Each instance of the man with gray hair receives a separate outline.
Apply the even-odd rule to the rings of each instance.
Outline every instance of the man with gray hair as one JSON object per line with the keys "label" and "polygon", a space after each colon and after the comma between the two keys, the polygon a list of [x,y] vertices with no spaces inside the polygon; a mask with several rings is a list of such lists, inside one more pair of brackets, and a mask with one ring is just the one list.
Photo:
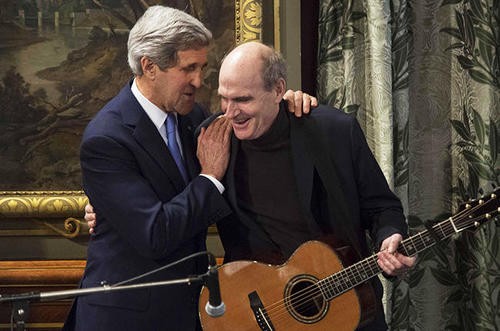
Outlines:
{"label": "man with gray hair", "polygon": [[[122,284],[137,276],[205,250],[206,231],[209,226],[232,213],[223,196],[224,187],[221,183],[229,157],[229,138],[231,126],[225,118],[218,119],[198,140],[198,152],[193,131],[207,116],[195,102],[195,92],[201,85],[212,35],[198,20],[179,10],[161,6],[151,6],[130,31],[128,43],[128,61],[134,77],[111,101],[104,106],[86,128],[81,145],[81,160],[83,188],[99,216],[88,246],[87,263],[81,284],[82,288]],[[199,329],[197,304],[200,286],[177,285],[121,291],[78,297],[75,301],[65,326],[65,330],[179,330],[186,331]],[[204,273],[207,269],[207,256],[200,256],[182,262],[136,281],[146,282],[185,278],[190,275]]]}
{"label": "man with gray hair", "polygon": [[[86,268],[81,283],[82,288],[117,284],[205,249],[206,228],[231,211],[221,194],[222,186],[219,182],[224,174],[227,161],[227,139],[230,129],[222,119],[213,131],[218,139],[201,141],[197,163],[193,131],[205,117],[203,110],[195,103],[195,92],[201,86],[212,34],[197,19],[179,10],[161,6],[151,6],[130,31],[128,42],[128,61],[134,77],[95,117],[87,126],[81,142],[81,160],[83,187],[99,216],[97,227],[89,242]],[[177,285],[90,295],[77,298],[66,324],[68,330],[195,330],[197,326],[197,306],[198,286]],[[206,256],[184,262],[138,281],[143,282],[183,278],[206,271]],[[169,132],[169,118],[173,123],[173,136]]]}

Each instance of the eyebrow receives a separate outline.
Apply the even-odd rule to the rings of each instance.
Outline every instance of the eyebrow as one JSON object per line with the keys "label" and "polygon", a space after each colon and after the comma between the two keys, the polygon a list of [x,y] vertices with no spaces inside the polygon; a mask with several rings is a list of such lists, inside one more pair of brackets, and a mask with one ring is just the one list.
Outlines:
{"label": "eyebrow", "polygon": [[234,100],[232,101],[239,102],[243,102],[248,101],[254,99],[254,97],[250,95],[246,95],[238,96],[231,98],[229,98],[218,93],[218,95],[220,98]]}
{"label": "eyebrow", "polygon": [[[200,66],[198,63],[194,62],[192,63],[190,63],[180,67],[183,69],[190,68],[195,68]],[[205,69],[208,65],[208,62],[206,62],[202,65],[201,65],[201,69]]]}

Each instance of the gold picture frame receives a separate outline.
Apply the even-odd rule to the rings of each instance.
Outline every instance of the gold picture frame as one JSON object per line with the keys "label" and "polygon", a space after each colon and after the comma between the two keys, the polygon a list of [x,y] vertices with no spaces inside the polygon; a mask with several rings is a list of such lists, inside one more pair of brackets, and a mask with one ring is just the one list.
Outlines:
{"label": "gold picture frame", "polygon": [[[83,221],[84,207],[88,203],[88,199],[82,190],[58,191],[43,191],[13,190],[11,191],[0,191],[0,237],[40,237],[55,236],[70,239],[88,235],[88,225]],[[234,0],[234,40],[236,44],[252,40],[259,40],[271,43],[279,50],[279,38],[275,38],[279,33],[279,0]],[[209,234],[216,234],[215,228],[211,228]]]}

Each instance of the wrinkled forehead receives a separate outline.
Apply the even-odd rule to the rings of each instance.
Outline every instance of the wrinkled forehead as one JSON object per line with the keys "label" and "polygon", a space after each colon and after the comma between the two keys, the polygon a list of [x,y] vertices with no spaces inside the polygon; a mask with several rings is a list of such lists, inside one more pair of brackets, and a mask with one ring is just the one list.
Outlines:
{"label": "wrinkled forehead", "polygon": [[219,87],[223,87],[226,89],[232,88],[245,89],[254,89],[264,86],[261,72],[260,65],[252,62],[236,61],[225,61],[222,65],[219,74]]}
{"label": "wrinkled forehead", "polygon": [[232,98],[241,96],[246,95],[246,96],[255,94],[258,91],[262,90],[264,86],[262,79],[260,75],[257,71],[238,72],[238,71],[231,70],[224,72],[221,71],[219,81],[218,94],[224,97]]}
{"label": "wrinkled forehead", "polygon": [[183,66],[195,64],[202,66],[205,66],[208,62],[208,49],[203,47],[195,49],[193,48],[177,51],[176,56],[177,54],[177,65]]}

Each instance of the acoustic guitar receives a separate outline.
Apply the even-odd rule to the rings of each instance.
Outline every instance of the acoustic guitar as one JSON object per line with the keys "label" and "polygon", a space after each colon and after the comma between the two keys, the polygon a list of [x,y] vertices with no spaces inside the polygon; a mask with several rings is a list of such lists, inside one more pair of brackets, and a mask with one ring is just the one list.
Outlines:
{"label": "acoustic guitar", "polygon": [[[345,268],[337,253],[326,244],[318,241],[308,241],[298,248],[285,264],[277,266],[264,264],[253,261],[237,261],[224,264],[218,268],[221,295],[227,311],[220,317],[210,317],[205,310],[209,294],[205,286],[201,292],[199,306],[200,317],[202,326],[205,331],[233,331],[260,330],[264,331],[355,330],[361,322],[362,306],[356,288],[368,280],[382,272],[377,263],[377,255],[375,254]],[[418,233],[402,241],[398,248],[398,252],[408,256],[412,256],[455,234],[467,229],[476,228],[483,223],[495,218],[500,212],[499,188],[489,196],[465,203],[457,214]]]}

